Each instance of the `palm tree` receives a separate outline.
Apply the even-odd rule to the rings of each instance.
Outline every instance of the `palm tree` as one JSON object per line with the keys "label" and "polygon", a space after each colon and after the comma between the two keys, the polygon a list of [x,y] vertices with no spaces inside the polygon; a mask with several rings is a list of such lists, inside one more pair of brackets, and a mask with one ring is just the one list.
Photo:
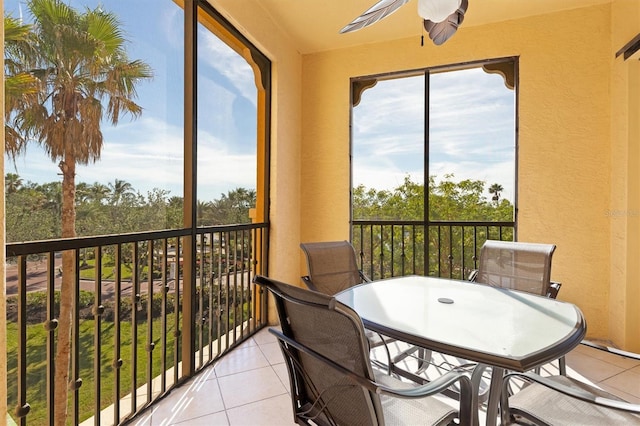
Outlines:
{"label": "palm tree", "polygon": [[199,200],[197,201],[196,212],[197,226],[205,226],[204,223],[204,218],[207,211],[210,203],[203,201]]}
{"label": "palm tree", "polygon": [[497,204],[498,204],[500,196],[500,193],[505,189],[499,184],[494,182],[488,190],[490,194],[494,194],[492,198],[493,201]]}
{"label": "palm tree", "polygon": [[110,192],[110,190],[108,186],[95,181],[88,189],[89,191],[89,197],[92,202],[100,204],[106,199]]}
{"label": "palm tree", "polygon": [[16,192],[22,189],[23,181],[18,174],[12,173],[7,173],[5,177],[5,190],[7,194],[11,194]]}
{"label": "palm tree", "polygon": [[238,224],[250,222],[249,213],[250,208],[255,207],[256,197],[256,191],[252,189],[240,188],[229,190],[227,194],[221,194],[221,198],[213,201],[213,208],[216,218],[214,224],[218,225],[225,224]]}
{"label": "palm tree", "polygon": [[113,184],[111,183],[108,184],[111,194],[111,199],[112,205],[118,206],[123,199],[129,195],[133,194],[134,190],[132,185],[128,182],[116,178]]}
{"label": "palm tree", "polygon": [[[26,73],[37,80],[38,93],[10,106],[11,126],[22,136],[24,141],[35,140],[43,147],[52,160],[58,162],[62,177],[62,238],[75,237],[75,183],[76,165],[94,162],[100,157],[103,140],[100,124],[104,114],[115,126],[122,114],[130,113],[134,118],[141,114],[142,108],[134,102],[137,83],[152,76],[152,71],[146,63],[138,60],[130,61],[126,55],[124,38],[117,17],[112,13],[103,11],[100,7],[93,9],[86,8],[81,14],[60,0],[28,0],[28,7],[34,19],[29,47],[9,53],[10,59],[15,60],[14,74]],[[62,255],[62,277],[57,349],[55,361],[55,424],[62,426],[66,421],[72,317],[73,290],[75,270],[74,254],[69,250]]]}
{"label": "palm tree", "polygon": [[33,47],[31,41],[31,26],[22,24],[18,19],[5,15],[4,20],[5,56],[4,68],[5,72],[5,152],[13,157],[24,151],[26,142],[20,132],[11,125],[11,117],[12,113],[22,108],[28,103],[34,101],[38,90],[36,77],[23,69],[22,64],[25,56],[30,56],[33,52]]}

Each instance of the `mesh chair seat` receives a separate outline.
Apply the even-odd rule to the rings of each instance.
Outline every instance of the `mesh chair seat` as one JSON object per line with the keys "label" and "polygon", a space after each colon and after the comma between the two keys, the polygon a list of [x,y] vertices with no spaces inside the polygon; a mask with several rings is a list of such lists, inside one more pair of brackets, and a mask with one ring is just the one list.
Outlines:
{"label": "mesh chair seat", "polygon": [[[369,278],[358,268],[356,254],[354,249],[350,242],[344,241],[333,241],[301,243],[300,246],[306,256],[309,275],[302,276],[302,280],[309,289],[332,296],[339,292],[364,282],[370,282]],[[383,347],[387,359],[386,363],[387,371],[390,372],[391,364],[391,358],[388,345],[395,340],[366,329],[366,335],[370,349]]]}
{"label": "mesh chair seat", "polygon": [[[385,424],[392,425],[444,424],[446,424],[453,418],[457,417],[457,411],[451,406],[435,398],[409,399],[404,399],[396,398],[386,395],[381,395],[380,397],[383,410]],[[375,371],[376,382],[392,388],[401,389],[410,389],[415,388],[418,386],[403,382],[391,376]]]}
{"label": "mesh chair seat", "polygon": [[[421,386],[410,386],[382,373],[375,377],[371,363],[362,321],[355,311],[325,294],[289,285],[257,275],[254,279],[255,283],[265,287],[274,295],[282,332],[270,328],[271,333],[276,335],[285,360],[289,376],[294,419],[298,424],[337,425],[427,424],[446,425],[458,418],[461,425],[472,424],[475,415],[471,408],[471,382],[465,373],[457,371],[448,373],[434,382]],[[459,406],[459,410],[430,396],[441,392],[455,384],[459,384],[462,390],[459,401],[451,401]]]}
{"label": "mesh chair seat", "polygon": [[345,240],[343,241],[336,241],[301,243],[300,246],[306,256],[309,275],[301,277],[305,284],[311,289],[329,295],[333,295],[341,291],[366,281],[370,281],[359,269],[357,264],[355,251],[352,244]]}
{"label": "mesh chair seat", "polygon": [[[512,377],[523,377],[536,381],[526,386],[520,391],[508,398],[508,404],[503,402],[503,424],[518,424],[518,416],[536,424],[560,426],[589,425],[597,426],[608,425],[640,425],[640,405],[629,404],[617,397],[607,392],[576,380],[563,376],[555,376],[546,378],[530,373],[519,374],[514,373],[506,376],[505,383]],[[626,411],[596,404],[596,399],[604,399],[615,405],[622,402],[619,406],[631,409],[635,408],[635,412]],[[587,400],[575,398],[558,391],[562,389],[581,395]]]}
{"label": "mesh chair seat", "polygon": [[513,289],[539,295],[550,295],[552,283],[550,278],[551,272],[552,256],[556,248],[554,244],[546,244],[487,240],[481,248],[478,270],[474,277],[473,281],[497,287]]}

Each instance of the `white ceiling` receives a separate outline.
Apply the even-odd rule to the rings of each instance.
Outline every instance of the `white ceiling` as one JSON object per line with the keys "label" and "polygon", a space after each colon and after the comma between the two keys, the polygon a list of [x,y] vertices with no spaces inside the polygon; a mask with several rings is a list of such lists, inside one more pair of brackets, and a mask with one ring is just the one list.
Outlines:
{"label": "white ceiling", "polygon": [[[419,37],[422,33],[422,22],[417,13],[417,0],[413,0],[401,7],[398,11],[379,22],[353,33],[339,34],[339,30],[378,1],[376,0],[260,0],[257,4],[294,40],[300,53],[306,54],[321,51],[414,36]],[[460,32],[466,27],[538,15],[610,2],[613,0],[468,0],[469,5]]]}

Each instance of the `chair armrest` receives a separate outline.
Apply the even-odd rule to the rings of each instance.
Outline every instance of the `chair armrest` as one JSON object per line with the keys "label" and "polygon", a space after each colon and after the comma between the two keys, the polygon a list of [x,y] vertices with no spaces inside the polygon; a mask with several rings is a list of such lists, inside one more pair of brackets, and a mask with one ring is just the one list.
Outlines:
{"label": "chair armrest", "polygon": [[313,284],[311,280],[310,276],[306,275],[307,276],[302,276],[301,278],[303,282],[307,287],[309,289],[315,291],[317,291],[316,287]]}
{"label": "chair armrest", "polygon": [[440,393],[452,385],[459,381],[464,392],[471,394],[471,382],[467,372],[453,370],[424,385],[410,388],[393,388],[373,381],[353,372],[321,354],[302,344],[286,336],[281,332],[270,327],[269,332],[275,335],[279,340],[281,344],[285,344],[305,353],[321,361],[344,375],[359,385],[373,392],[380,394],[386,394],[403,398],[420,398],[435,394]]}
{"label": "chair armrest", "polygon": [[557,299],[556,298],[561,286],[561,283],[553,281],[551,281],[549,288],[548,288],[546,296],[553,299]]}
{"label": "chair armrest", "polygon": [[379,389],[377,392],[381,394],[385,394],[402,398],[418,398],[440,393],[457,382],[459,381],[461,386],[461,393],[471,395],[471,382],[468,373],[461,370],[450,370],[443,375],[425,384],[409,388],[397,388],[388,386],[380,383],[376,383]]}
{"label": "chair armrest", "polygon": [[[574,398],[593,404],[613,409],[622,410],[634,413],[640,413],[640,405],[631,403],[618,399],[613,395],[609,398],[598,395],[580,387],[576,386],[569,386],[558,382],[548,377],[543,377],[537,374],[529,372],[522,373],[514,372],[506,374],[503,380],[503,395],[508,395],[508,381],[513,377],[519,377],[531,381],[568,396]],[[604,393],[604,391],[594,388],[594,392]],[[592,386],[584,384],[588,388]]]}

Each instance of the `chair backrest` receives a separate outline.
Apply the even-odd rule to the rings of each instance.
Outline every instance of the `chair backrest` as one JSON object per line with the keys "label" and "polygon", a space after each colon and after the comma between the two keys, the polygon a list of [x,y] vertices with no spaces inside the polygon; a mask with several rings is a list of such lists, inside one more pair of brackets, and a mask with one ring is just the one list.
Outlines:
{"label": "chair backrest", "polygon": [[347,241],[331,241],[325,242],[300,243],[300,246],[306,256],[309,275],[302,278],[306,285],[312,290],[327,294],[332,295],[362,282],[363,280],[357,265],[356,254],[352,245]]}
{"label": "chair backrest", "polygon": [[478,271],[475,281],[481,283],[504,288],[514,289],[540,295],[547,295],[551,284],[550,280],[552,256],[556,246],[552,244],[546,244],[487,240],[481,249]]}
{"label": "chair backrest", "polygon": [[[373,381],[374,378],[369,359],[368,348],[361,319],[356,312],[325,294],[289,285],[261,276],[256,276],[254,282],[265,287],[274,295],[283,335],[301,344],[360,376]],[[380,400],[377,394],[355,383],[344,374],[332,368],[324,362],[292,346],[284,344],[279,340],[289,372],[294,415],[305,423],[310,419],[319,424],[351,424],[374,425],[384,423]]]}

